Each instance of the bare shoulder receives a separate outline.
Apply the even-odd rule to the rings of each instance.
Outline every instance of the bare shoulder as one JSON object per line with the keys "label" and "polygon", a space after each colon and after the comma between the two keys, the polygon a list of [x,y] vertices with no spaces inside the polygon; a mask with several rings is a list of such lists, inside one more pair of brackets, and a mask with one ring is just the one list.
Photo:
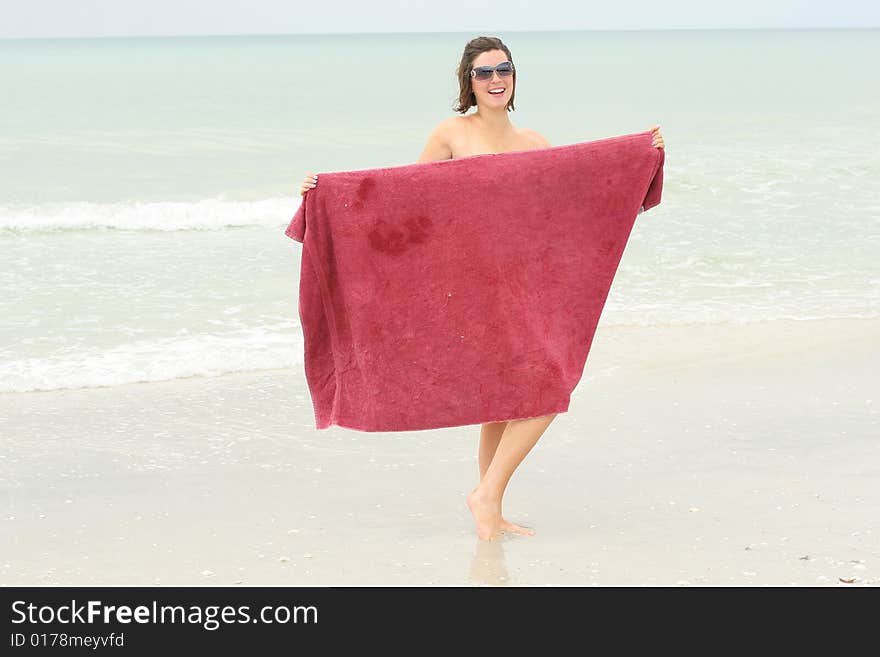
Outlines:
{"label": "bare shoulder", "polygon": [[454,137],[464,129],[464,116],[450,116],[439,121],[432,130],[432,134],[442,135],[445,139],[450,139]]}
{"label": "bare shoulder", "polygon": [[522,127],[521,132],[525,139],[527,139],[533,148],[551,147],[550,142],[540,133],[538,131]]}
{"label": "bare shoulder", "polygon": [[456,117],[450,117],[441,121],[434,127],[422,152],[417,161],[418,163],[450,159],[453,155],[452,145],[455,135],[455,128],[451,122]]}
{"label": "bare shoulder", "polygon": [[442,129],[451,141],[462,135],[469,125],[469,115],[454,115],[446,118],[439,123],[438,129]]}

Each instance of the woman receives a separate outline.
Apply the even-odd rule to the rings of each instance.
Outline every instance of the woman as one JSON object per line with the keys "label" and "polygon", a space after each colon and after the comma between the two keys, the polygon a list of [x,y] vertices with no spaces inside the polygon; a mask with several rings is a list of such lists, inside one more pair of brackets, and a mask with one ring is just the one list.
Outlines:
{"label": "woman", "polygon": [[[514,110],[516,73],[510,51],[500,39],[492,37],[477,37],[466,44],[457,72],[461,92],[454,110],[463,115],[446,118],[431,133],[418,162],[427,162],[485,154],[550,147],[550,143],[537,131],[513,126],[507,112]],[[502,514],[502,497],[512,474],[545,431],[557,414],[540,417],[481,424],[479,452],[480,483],[466,497],[467,504],[474,517],[479,539],[494,540],[501,531],[532,535],[533,529],[509,522]],[[301,196],[316,186],[318,176],[308,172],[302,186]],[[664,148],[658,126],[654,126],[654,147]],[[478,110],[470,115],[465,113],[475,104]]]}

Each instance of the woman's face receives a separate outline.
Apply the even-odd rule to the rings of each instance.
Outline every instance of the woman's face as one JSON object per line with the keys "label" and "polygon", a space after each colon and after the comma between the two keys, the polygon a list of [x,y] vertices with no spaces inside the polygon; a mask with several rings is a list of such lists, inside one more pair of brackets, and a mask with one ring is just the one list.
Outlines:
{"label": "woman's face", "polygon": [[[514,90],[513,76],[501,77],[497,72],[493,72],[491,80],[481,81],[471,77],[471,87],[479,105],[485,105],[489,107],[504,107],[508,102]],[[500,63],[508,60],[506,53],[500,49],[481,53],[473,60],[472,69],[481,66],[495,66]],[[505,90],[501,93],[493,94],[489,92],[501,88]]]}

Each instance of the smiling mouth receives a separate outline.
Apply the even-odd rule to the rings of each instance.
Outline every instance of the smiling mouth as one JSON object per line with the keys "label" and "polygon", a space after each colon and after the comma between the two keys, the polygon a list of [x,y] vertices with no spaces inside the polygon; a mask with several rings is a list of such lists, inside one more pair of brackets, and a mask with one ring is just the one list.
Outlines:
{"label": "smiling mouth", "polygon": [[492,95],[502,95],[506,90],[506,88],[500,88],[497,90],[491,90],[487,91]]}

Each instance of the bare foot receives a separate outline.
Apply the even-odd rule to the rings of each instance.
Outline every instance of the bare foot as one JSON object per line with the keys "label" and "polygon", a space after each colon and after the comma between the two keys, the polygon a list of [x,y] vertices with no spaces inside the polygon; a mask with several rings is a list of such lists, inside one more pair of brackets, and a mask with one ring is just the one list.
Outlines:
{"label": "bare foot", "polygon": [[500,527],[501,531],[505,531],[525,535],[534,535],[535,531],[534,529],[513,523],[507,520],[502,517]]}
{"label": "bare foot", "polygon": [[500,504],[493,501],[480,491],[479,487],[472,490],[467,496],[466,501],[469,508],[474,517],[476,524],[478,536],[481,540],[493,540],[497,538],[500,530],[501,520],[501,513]]}

